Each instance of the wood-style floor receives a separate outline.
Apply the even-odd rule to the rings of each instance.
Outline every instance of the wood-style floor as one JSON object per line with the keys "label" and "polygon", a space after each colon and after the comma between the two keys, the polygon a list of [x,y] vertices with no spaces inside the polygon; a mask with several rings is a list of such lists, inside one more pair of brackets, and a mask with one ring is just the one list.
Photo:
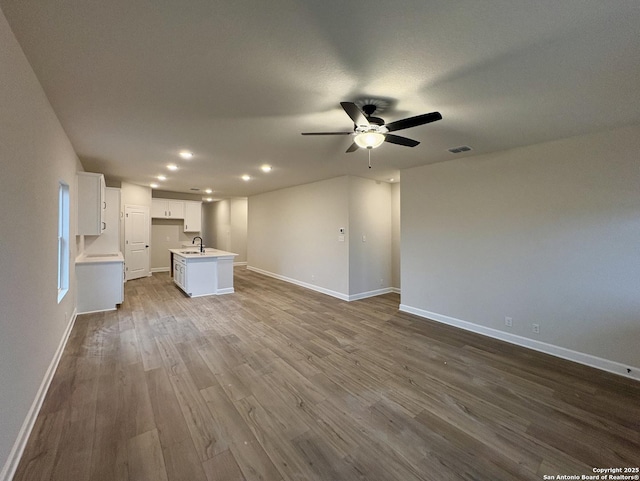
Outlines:
{"label": "wood-style floor", "polygon": [[126,283],[126,302],[115,312],[79,316],[15,476],[15,480],[107,481],[318,480],[542,480],[544,475],[590,475],[593,468],[640,466],[640,383],[398,312],[399,296],[389,295],[348,303],[236,267],[236,294],[187,299],[164,273]]}

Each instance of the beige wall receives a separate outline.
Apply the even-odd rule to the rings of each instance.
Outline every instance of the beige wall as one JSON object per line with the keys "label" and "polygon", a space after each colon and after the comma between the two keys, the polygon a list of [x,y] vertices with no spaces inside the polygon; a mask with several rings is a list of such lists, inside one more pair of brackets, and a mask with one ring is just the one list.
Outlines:
{"label": "beige wall", "polygon": [[[249,197],[248,266],[337,297],[350,300],[368,296],[391,287],[391,189],[389,185],[362,178],[346,176]],[[339,228],[345,228],[344,241],[339,240]],[[366,242],[362,242],[362,235],[366,236]]]}
{"label": "beige wall", "polygon": [[246,263],[247,257],[247,236],[248,214],[248,198],[235,198],[230,200],[230,251],[239,254],[235,259],[235,263]]}
{"label": "beige wall", "polygon": [[[640,335],[640,165],[640,126],[636,126],[486,155],[409,169],[402,172],[402,305],[429,317],[452,322],[465,321],[492,334],[504,332],[535,341],[532,347],[545,348],[567,355],[575,352],[636,367],[640,370],[640,351],[637,346]],[[505,328],[504,316],[513,317],[513,329]],[[532,333],[532,323],[540,324],[540,334]],[[575,354],[586,363],[589,357]]]}
{"label": "beige wall", "polygon": [[[151,224],[150,229],[150,268],[152,272],[166,271],[170,270],[170,257],[168,249],[181,247],[183,243],[192,241],[195,236],[202,235],[198,232],[184,232],[184,220],[180,219],[150,219]],[[149,189],[149,196],[148,201],[150,207],[152,198],[173,199],[195,201],[202,201],[202,195],[180,193],[165,191],[153,190]]]}
{"label": "beige wall", "polygon": [[247,244],[248,198],[233,198],[231,199],[226,199],[206,204],[203,211],[203,235],[208,246],[238,254],[235,260],[235,264],[245,264],[247,259]]}
{"label": "beige wall", "polygon": [[367,293],[371,294],[382,289],[387,289],[391,287],[391,188],[390,184],[357,177],[349,177],[349,296],[360,295]]}
{"label": "beige wall", "polygon": [[248,203],[248,237],[247,254],[248,266],[307,285],[321,291],[344,297],[349,295],[348,266],[348,236],[343,243],[338,241],[339,227],[348,228],[349,217],[348,176],[280,190],[250,197]]}
{"label": "beige wall", "polygon": [[[11,475],[17,461],[20,442],[24,440],[35,414],[35,402],[61,345],[74,314],[76,302],[76,281],[73,261],[83,240],[76,237],[76,171],[82,168],[38,81],[8,25],[4,16],[0,13],[0,161],[3,170],[0,176],[0,223],[3,227],[0,236],[0,270],[4,278],[0,295],[0,479]],[[57,303],[57,237],[59,180],[70,186],[71,217],[70,226],[71,237],[70,290],[61,302]]]}
{"label": "beige wall", "polygon": [[184,221],[181,219],[152,219],[151,232],[151,258],[150,260],[152,272],[167,271],[170,269],[170,255],[168,249],[173,248],[180,248],[183,243],[191,243],[195,236],[200,234],[196,232],[184,232]]}
{"label": "beige wall", "polygon": [[399,290],[401,286],[400,266],[401,260],[400,242],[401,238],[400,221],[401,215],[400,192],[401,188],[400,183],[391,184],[391,213],[392,223],[391,232],[392,238],[391,243],[392,247],[391,260],[392,269],[391,280],[391,286],[395,289]]}

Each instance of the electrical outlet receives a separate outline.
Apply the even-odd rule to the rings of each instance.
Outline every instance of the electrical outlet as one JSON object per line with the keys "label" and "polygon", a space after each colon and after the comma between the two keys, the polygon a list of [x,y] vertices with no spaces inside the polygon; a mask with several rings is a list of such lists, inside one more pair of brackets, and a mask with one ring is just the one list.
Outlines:
{"label": "electrical outlet", "polygon": [[504,319],[505,323],[505,326],[509,327],[513,327],[513,319],[510,317],[506,317],[506,315]]}
{"label": "electrical outlet", "polygon": [[533,323],[532,325],[532,329],[533,333],[539,334],[540,332],[540,325],[536,323]]}

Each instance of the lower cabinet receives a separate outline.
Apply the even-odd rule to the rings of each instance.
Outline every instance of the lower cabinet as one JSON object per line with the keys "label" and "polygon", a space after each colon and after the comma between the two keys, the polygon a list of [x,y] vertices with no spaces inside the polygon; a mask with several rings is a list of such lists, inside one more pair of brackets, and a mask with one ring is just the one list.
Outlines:
{"label": "lower cabinet", "polygon": [[76,262],[76,273],[78,293],[77,302],[77,308],[78,314],[110,310],[116,309],[116,306],[124,301],[124,262],[120,260],[105,262]]}
{"label": "lower cabinet", "polygon": [[185,258],[174,253],[174,283],[184,291],[189,297],[194,297],[217,294],[218,289],[217,274],[217,259],[212,257]]}
{"label": "lower cabinet", "polygon": [[174,272],[174,283],[179,287],[186,292],[186,286],[185,281],[186,275],[186,264],[185,260],[181,258],[176,256],[174,259],[174,264],[173,268]]}

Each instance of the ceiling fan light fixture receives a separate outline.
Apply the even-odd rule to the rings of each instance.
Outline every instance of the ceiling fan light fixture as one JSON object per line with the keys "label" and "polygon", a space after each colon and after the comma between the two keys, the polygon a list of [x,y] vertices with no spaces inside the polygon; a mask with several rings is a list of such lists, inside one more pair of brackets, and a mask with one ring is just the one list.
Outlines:
{"label": "ceiling fan light fixture", "polygon": [[364,132],[356,135],[354,140],[357,145],[362,148],[370,149],[379,147],[385,140],[385,136],[378,132]]}

